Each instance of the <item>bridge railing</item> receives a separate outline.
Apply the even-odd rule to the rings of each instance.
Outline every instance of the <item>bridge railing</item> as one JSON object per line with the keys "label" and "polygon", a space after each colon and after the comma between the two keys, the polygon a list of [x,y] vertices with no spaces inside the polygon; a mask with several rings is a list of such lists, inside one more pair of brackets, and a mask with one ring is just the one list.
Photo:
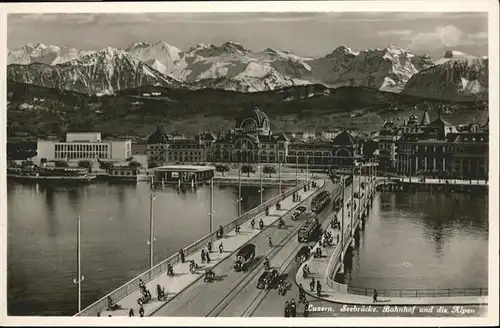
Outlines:
{"label": "bridge railing", "polygon": [[[479,297],[488,295],[488,288],[461,288],[439,289],[380,289],[376,288],[378,296],[387,297],[405,297],[409,298],[432,297],[446,297],[469,296],[475,296]],[[370,288],[351,286],[347,286],[347,292],[351,294],[358,295],[369,296],[373,295],[375,288]]]}
{"label": "bridge railing", "polygon": [[[176,253],[133,279],[104,296],[75,315],[76,316],[95,316],[100,312],[107,309],[108,305],[107,298],[110,297],[116,303],[139,288],[139,281],[142,280],[147,283],[160,275],[167,272],[167,264],[169,263],[173,265],[180,262],[180,254]],[[295,192],[301,190],[306,184],[305,180],[296,186],[288,189],[262,204],[250,210],[223,227],[225,234],[235,229],[236,224],[240,225],[256,215],[265,211],[266,206],[273,206],[277,203],[290,196]],[[217,231],[214,231],[183,249],[185,256],[188,256],[207,246],[208,242],[211,242],[217,239]]]}
{"label": "bridge railing", "polygon": [[[335,275],[341,265],[340,260],[341,255],[350,235],[351,227],[349,223],[345,229],[344,236],[344,245],[341,247],[336,247],[331,257],[327,266],[325,278],[325,282],[328,287],[337,292],[347,293],[347,285],[345,284],[338,283],[334,281]],[[364,209],[368,202],[368,192],[374,192],[378,181],[375,180],[370,183],[372,183],[371,188],[367,186],[365,190],[365,196],[360,200],[359,204],[354,212],[355,221],[353,222],[353,226],[356,227],[360,220],[361,210]]]}

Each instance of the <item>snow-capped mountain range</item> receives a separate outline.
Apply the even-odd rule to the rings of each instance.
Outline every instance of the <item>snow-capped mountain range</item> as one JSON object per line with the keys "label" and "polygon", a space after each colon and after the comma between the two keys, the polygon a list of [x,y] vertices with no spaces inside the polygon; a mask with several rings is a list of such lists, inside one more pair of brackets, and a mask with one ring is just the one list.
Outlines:
{"label": "snow-capped mountain range", "polygon": [[[121,89],[131,88],[146,84],[176,87],[213,88],[246,92],[266,91],[307,84],[322,84],[330,88],[345,86],[365,86],[391,92],[406,92],[416,95],[436,97],[458,96],[467,98],[487,94],[487,58],[476,58],[454,51],[447,52],[444,58],[434,61],[428,55],[417,55],[396,46],[390,46],[386,48],[354,51],[344,46],[339,46],[326,56],[318,58],[301,57],[288,52],[268,48],[258,52],[250,50],[238,43],[228,41],[220,46],[200,44],[185,51],[161,41],[153,44],[136,42],[125,49],[106,48],[100,51],[94,52],[40,44],[34,46],[30,45],[8,52],[8,78],[14,81],[67,89],[94,94],[109,94]],[[471,71],[478,72],[475,76]],[[457,89],[451,92],[450,88]]]}

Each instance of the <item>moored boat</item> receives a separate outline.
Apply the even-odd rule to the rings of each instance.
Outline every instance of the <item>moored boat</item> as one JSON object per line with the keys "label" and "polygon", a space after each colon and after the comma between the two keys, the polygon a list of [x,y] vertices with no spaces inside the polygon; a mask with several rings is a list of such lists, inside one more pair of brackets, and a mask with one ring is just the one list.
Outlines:
{"label": "moored boat", "polygon": [[28,182],[53,182],[76,183],[88,183],[95,180],[96,176],[88,172],[88,169],[82,168],[56,167],[32,167],[18,168],[7,168],[7,176],[9,180]]}

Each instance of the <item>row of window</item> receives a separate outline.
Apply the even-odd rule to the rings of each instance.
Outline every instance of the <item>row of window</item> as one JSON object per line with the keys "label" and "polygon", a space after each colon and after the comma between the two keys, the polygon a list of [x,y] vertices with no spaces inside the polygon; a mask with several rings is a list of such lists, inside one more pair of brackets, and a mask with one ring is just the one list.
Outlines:
{"label": "row of window", "polygon": [[[331,153],[327,152],[322,152],[324,153],[318,152],[298,152],[298,156],[302,156],[317,157],[322,157],[320,156],[327,157],[331,157],[332,155]],[[289,156],[296,156],[296,152],[294,151],[289,151]]]}
{"label": "row of window", "polygon": [[96,151],[100,152],[103,151],[108,151],[108,149],[109,145],[105,144],[56,144],[54,145],[54,149],[57,153],[57,151],[71,151],[69,152],[76,151]]}
{"label": "row of window", "polygon": [[55,154],[55,158],[58,159],[87,159],[104,158],[108,158],[108,151],[98,152],[63,152],[56,151]]}

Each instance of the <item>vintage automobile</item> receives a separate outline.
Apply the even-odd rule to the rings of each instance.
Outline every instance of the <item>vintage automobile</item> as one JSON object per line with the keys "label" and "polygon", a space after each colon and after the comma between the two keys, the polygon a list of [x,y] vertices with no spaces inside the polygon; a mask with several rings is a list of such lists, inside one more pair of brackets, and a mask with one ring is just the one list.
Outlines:
{"label": "vintage automobile", "polygon": [[258,289],[270,289],[277,285],[278,279],[278,272],[275,268],[271,270],[267,270],[263,272],[258,281],[257,286]]}
{"label": "vintage automobile", "polygon": [[295,259],[296,263],[300,264],[304,262],[309,258],[311,254],[311,250],[309,246],[306,245],[301,248],[296,255]]}
{"label": "vintage automobile", "polygon": [[292,216],[292,220],[298,220],[299,217],[306,211],[306,207],[304,206],[300,206],[296,208]]}
{"label": "vintage automobile", "polygon": [[233,267],[237,271],[245,271],[251,261],[255,258],[255,252],[256,246],[253,244],[246,244],[237,252],[236,256],[236,260]]}

